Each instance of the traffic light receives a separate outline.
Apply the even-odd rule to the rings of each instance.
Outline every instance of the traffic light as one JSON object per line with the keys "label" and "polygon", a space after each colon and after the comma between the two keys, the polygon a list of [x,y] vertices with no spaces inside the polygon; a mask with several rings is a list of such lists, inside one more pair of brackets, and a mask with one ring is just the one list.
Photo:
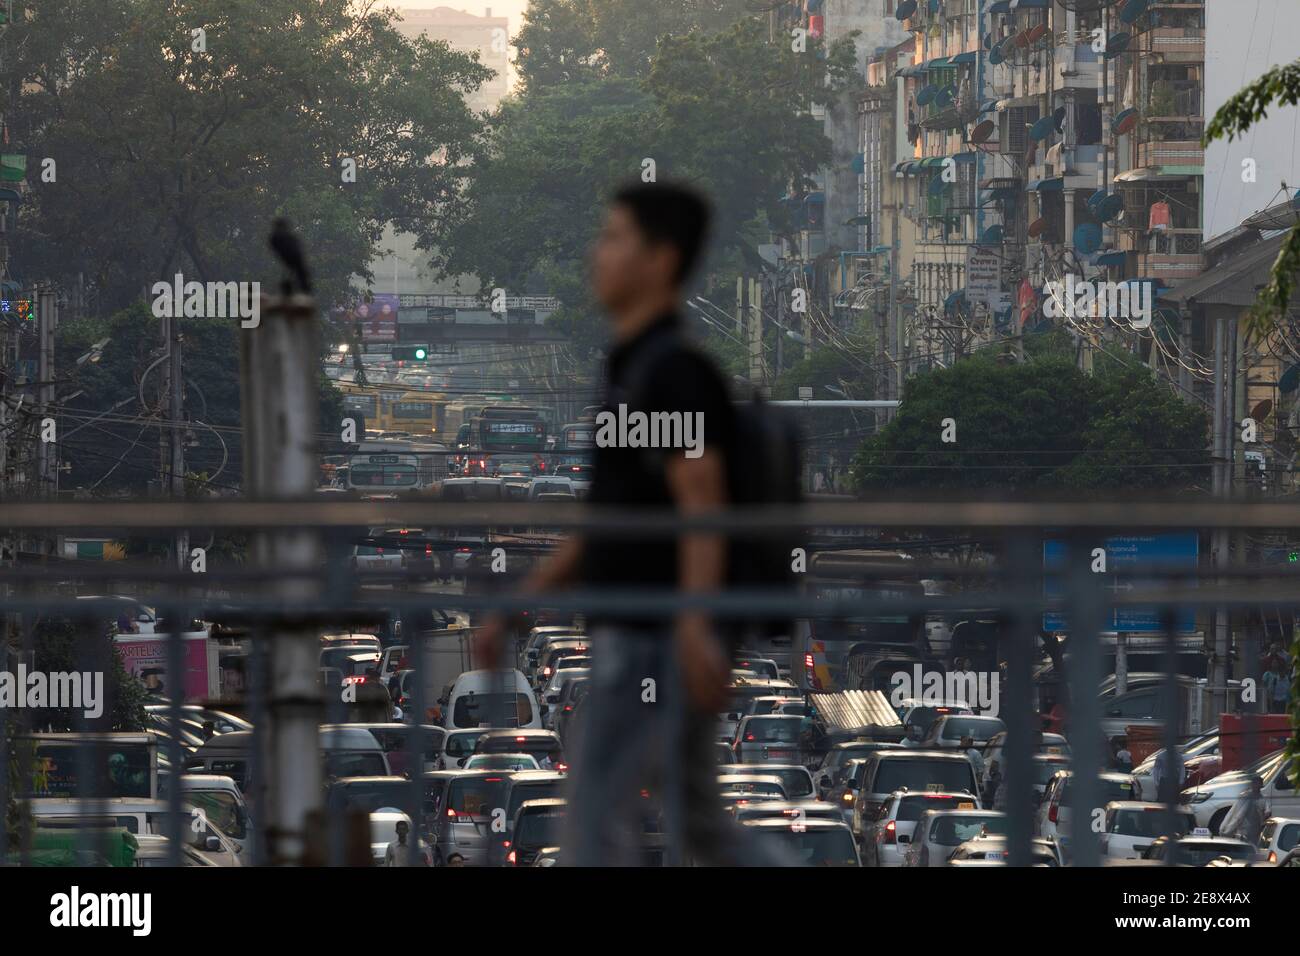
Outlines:
{"label": "traffic light", "polygon": [[421,345],[416,346],[394,346],[392,350],[392,358],[396,360],[425,361],[428,357],[428,350],[427,346]]}

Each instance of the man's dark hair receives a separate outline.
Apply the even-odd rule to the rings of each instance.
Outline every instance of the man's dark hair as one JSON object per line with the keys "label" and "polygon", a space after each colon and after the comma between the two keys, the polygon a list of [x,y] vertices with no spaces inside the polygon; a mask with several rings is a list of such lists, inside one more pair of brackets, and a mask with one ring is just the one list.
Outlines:
{"label": "man's dark hair", "polygon": [[649,243],[666,243],[674,247],[680,256],[674,280],[681,284],[697,263],[706,240],[711,216],[709,203],[701,194],[685,186],[668,182],[634,182],[619,189],[612,198],[612,203],[627,209]]}

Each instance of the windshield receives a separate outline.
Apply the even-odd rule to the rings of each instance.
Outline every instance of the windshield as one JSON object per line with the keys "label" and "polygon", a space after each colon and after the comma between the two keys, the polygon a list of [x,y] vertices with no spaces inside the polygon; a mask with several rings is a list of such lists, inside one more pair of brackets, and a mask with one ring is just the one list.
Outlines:
{"label": "windshield", "polygon": [[812,829],[765,827],[756,827],[760,838],[779,845],[779,851],[797,865],[808,866],[858,866],[858,861],[851,833],[846,828]]}
{"label": "windshield", "polygon": [[985,815],[944,816],[934,821],[930,828],[928,842],[941,846],[957,846],[984,833],[991,835],[1006,835],[1006,818],[999,814],[990,813]]}
{"label": "windshield", "polygon": [[798,742],[801,721],[797,719],[759,718],[747,720],[744,726],[743,741],[759,743],[794,743]]}
{"label": "windshield", "polygon": [[[1155,838],[1167,834],[1166,814],[1162,808],[1121,809],[1114,814],[1110,832],[1119,835]],[[1173,836],[1181,836],[1187,834],[1195,825],[1194,815],[1175,812],[1172,819]]]}
{"label": "windshield", "polygon": [[561,843],[565,813],[561,810],[550,810],[542,812],[529,812],[520,819],[519,824],[513,836],[513,841],[516,846],[536,847],[557,846]]}
{"label": "windshield", "polygon": [[972,797],[968,795],[960,796],[919,794],[914,796],[908,796],[901,799],[896,815],[896,820],[900,822],[916,822],[923,813],[930,810],[959,809],[961,804],[972,804]]}
{"label": "windshield", "polygon": [[330,803],[333,805],[372,812],[385,807],[401,807],[410,801],[411,784],[404,781],[374,781],[376,782],[333,788],[330,793]]}
{"label": "windshield", "polygon": [[1216,859],[1226,856],[1233,860],[1253,861],[1255,857],[1255,849],[1247,844],[1188,841],[1179,841],[1175,846],[1173,855],[1175,863],[1192,866],[1204,866]]}
{"label": "windshield", "polygon": [[930,788],[946,791],[963,791],[974,793],[975,785],[973,770],[968,760],[921,759],[917,760],[881,760],[870,792],[887,793],[904,789],[923,792]]}
{"label": "windshield", "polygon": [[951,717],[944,722],[942,730],[942,737],[946,740],[959,740],[965,736],[971,736],[975,741],[980,742],[986,741],[996,734],[1005,730],[1005,725],[1000,719],[973,717]]}
{"label": "windshield", "polygon": [[528,723],[533,716],[529,697],[522,693],[484,693],[463,695],[456,700],[451,718],[456,726],[518,726]]}
{"label": "windshield", "polygon": [[526,801],[562,797],[562,780],[548,780],[539,782],[517,783],[510,789],[509,803],[506,809],[507,820],[512,821],[520,806]]}
{"label": "windshield", "polygon": [[504,777],[488,777],[453,780],[448,787],[446,805],[448,809],[458,815],[466,815],[477,818],[489,818],[494,808],[500,806],[506,781]]}

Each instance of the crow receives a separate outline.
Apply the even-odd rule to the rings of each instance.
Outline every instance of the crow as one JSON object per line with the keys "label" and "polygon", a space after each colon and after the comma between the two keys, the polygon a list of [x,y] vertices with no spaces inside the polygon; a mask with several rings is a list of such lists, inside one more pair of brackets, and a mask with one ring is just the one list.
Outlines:
{"label": "crow", "polygon": [[[292,231],[287,220],[282,217],[274,220],[269,242],[270,247],[296,280],[302,292],[311,293],[310,280],[304,257],[301,243],[298,238]],[[288,277],[282,282],[282,293],[287,296],[292,292],[292,283]]]}

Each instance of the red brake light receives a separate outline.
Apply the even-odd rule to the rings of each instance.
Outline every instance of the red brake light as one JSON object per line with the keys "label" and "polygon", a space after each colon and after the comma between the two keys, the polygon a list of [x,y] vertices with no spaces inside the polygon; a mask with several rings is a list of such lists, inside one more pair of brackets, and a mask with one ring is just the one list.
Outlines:
{"label": "red brake light", "polygon": [[884,835],[883,842],[890,844],[896,844],[896,821],[890,820],[886,825],[884,829]]}
{"label": "red brake light", "polygon": [[427,555],[432,555],[432,549],[431,544],[426,544],[424,553]]}
{"label": "red brake light", "polygon": [[1058,805],[1054,802],[1050,805],[1048,817],[1050,822],[1055,823],[1058,821]]}
{"label": "red brake light", "polygon": [[454,819],[457,817],[457,813],[453,808],[449,807],[447,813],[448,818]]}
{"label": "red brake light", "polygon": [[523,736],[518,736],[515,738],[516,742],[523,742],[527,739]]}
{"label": "red brake light", "polygon": [[753,742],[755,739],[754,735],[751,733],[745,735],[745,742]]}
{"label": "red brake light", "polygon": [[516,851],[511,850],[507,856],[507,862],[512,866],[518,866],[518,860]]}

